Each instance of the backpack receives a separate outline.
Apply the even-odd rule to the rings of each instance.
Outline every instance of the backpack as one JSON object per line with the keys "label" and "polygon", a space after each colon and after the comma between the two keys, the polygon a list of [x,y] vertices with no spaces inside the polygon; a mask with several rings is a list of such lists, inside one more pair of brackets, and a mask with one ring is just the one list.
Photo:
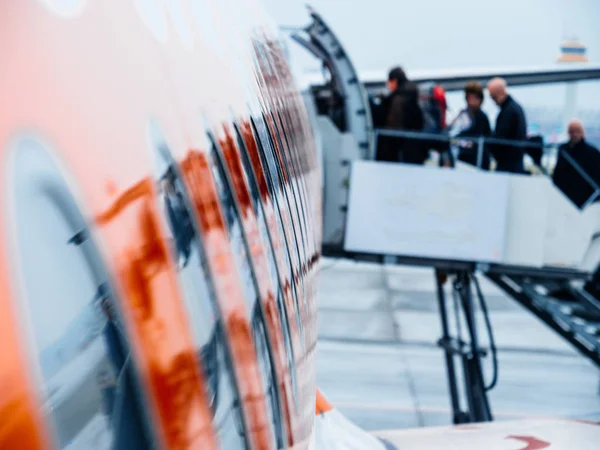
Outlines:
{"label": "backpack", "polygon": [[424,127],[422,131],[437,134],[441,133],[446,127],[446,114],[447,106],[445,92],[441,86],[432,84],[428,84],[420,90],[420,94],[419,99],[424,118]]}

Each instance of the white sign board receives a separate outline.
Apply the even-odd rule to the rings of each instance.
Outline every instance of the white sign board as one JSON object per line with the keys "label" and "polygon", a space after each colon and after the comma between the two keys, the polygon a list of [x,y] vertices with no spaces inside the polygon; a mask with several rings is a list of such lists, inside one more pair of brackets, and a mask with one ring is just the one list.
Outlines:
{"label": "white sign board", "polygon": [[[544,248],[545,242],[544,238],[548,220],[549,209],[548,202],[548,190],[553,188],[550,180],[545,177],[537,177],[518,175],[504,175],[510,178],[509,199],[509,206],[507,216],[507,239],[504,254],[504,264],[537,267],[543,265]],[[492,173],[487,176],[494,176]]]}
{"label": "white sign board", "polygon": [[365,161],[355,161],[352,167],[345,245],[347,251],[455,260],[491,262],[503,262],[507,230],[507,215],[510,186],[510,176],[482,172],[447,170],[411,165]]}
{"label": "white sign board", "polygon": [[[444,170],[436,168],[392,163],[358,161],[353,164],[347,220],[345,247],[346,251],[452,260],[462,260],[534,267],[550,266],[561,267],[580,267],[594,233],[600,229],[600,209],[593,206],[581,212],[554,186],[549,178],[465,170]],[[590,256],[594,260],[586,263],[594,267],[600,262]]]}

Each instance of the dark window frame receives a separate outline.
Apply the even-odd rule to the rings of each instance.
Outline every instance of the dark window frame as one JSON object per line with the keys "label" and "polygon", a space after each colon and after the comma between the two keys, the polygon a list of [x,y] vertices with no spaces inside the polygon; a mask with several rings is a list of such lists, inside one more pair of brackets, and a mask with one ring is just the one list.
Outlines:
{"label": "dark window frame", "polygon": [[[285,171],[290,183],[292,193],[295,197],[299,226],[302,232],[302,237],[304,244],[304,264],[308,264],[311,255],[309,253],[312,248],[311,238],[312,234],[312,228],[308,220],[305,206],[308,204],[303,196],[301,184],[302,182],[301,173],[296,168],[295,160],[296,148],[296,144],[293,138],[288,135],[280,111],[277,111],[277,118],[272,110],[270,114],[276,129],[282,151],[281,156],[283,160],[282,170]],[[279,127],[276,125],[279,121]],[[278,130],[281,129],[281,134]],[[283,139],[280,135],[283,134]]]}
{"label": "dark window frame", "polygon": [[[258,222],[261,213],[267,239],[265,252],[269,254],[275,268],[276,281],[278,290],[276,300],[278,307],[284,340],[285,351],[287,356],[293,392],[294,402],[298,407],[298,394],[296,365],[293,339],[291,335],[288,311],[284,296],[283,278],[278,265],[271,231],[266,220],[266,216],[260,194],[256,177],[249,156],[247,147],[242,134],[236,121],[233,119],[233,126],[236,136],[243,169],[249,189],[252,202],[252,207]],[[287,259],[291,258],[290,257],[286,246]]]}
{"label": "dark window frame", "polygon": [[[267,142],[266,146],[264,142],[254,118],[250,118],[251,123],[262,165],[265,170],[265,176],[272,200],[278,216],[281,227],[286,250],[290,258],[291,281],[295,304],[298,324],[301,336],[301,340],[304,344],[304,331],[300,303],[300,297],[303,297],[302,302],[306,303],[306,293],[304,283],[304,275],[302,272],[302,259],[300,251],[300,244],[297,238],[296,228],[293,221],[290,203],[286,190],[282,188],[283,184],[283,178],[278,164],[273,153],[275,151],[273,139],[263,116],[261,117],[262,123],[265,129],[265,135]],[[285,201],[284,209],[287,209],[290,219],[291,230],[292,237],[288,235],[282,215],[282,207],[279,199],[277,195],[277,191],[281,191]],[[292,253],[289,249],[293,246],[295,250],[295,255],[298,268],[298,275],[300,282],[298,287],[295,279],[294,267]],[[274,162],[274,167],[269,162],[269,157],[265,149],[268,145],[270,149],[270,155]],[[272,171],[276,171],[277,177],[273,175]],[[298,288],[302,289],[302,295],[298,290]]]}
{"label": "dark window frame", "polygon": [[[213,164],[222,180],[224,193],[230,201],[231,205],[223,205],[220,196],[218,201],[225,215],[234,214],[239,224],[242,243],[245,252],[246,262],[249,268],[254,291],[256,295],[256,303],[250,317],[254,344],[259,359],[259,344],[263,345],[256,337],[257,327],[261,327],[269,361],[271,382],[269,386],[263,386],[271,408],[273,412],[274,428],[277,448],[285,448],[287,440],[286,431],[284,426],[283,411],[279,389],[279,381],[275,362],[276,358],[266,324],[265,314],[256,273],[251,257],[251,252],[242,218],[241,210],[230,174],[228,170],[221,146],[211,130],[206,130],[210,146],[208,156],[210,160],[209,164]],[[228,222],[227,227],[227,236],[231,241],[231,233],[230,228],[233,222]]]}
{"label": "dark window frame", "polygon": [[[85,270],[98,289],[92,301],[110,298],[116,319],[115,327],[118,333],[117,337],[122,348],[131,349],[129,342],[131,337],[124,323],[121,302],[113,287],[115,284],[105,258],[100,250],[99,239],[90,223],[70,185],[68,175],[60,164],[57,164],[50,146],[36,138],[27,137],[19,139],[15,145],[27,140],[35,142],[39,147],[36,151],[52,162],[43,178],[33,177],[32,183],[46,199],[51,207],[55,209],[68,229],[72,232],[71,238],[64,244],[77,246],[85,263]],[[152,413],[149,398],[153,397],[146,387],[133,351],[129,351],[116,381],[118,386],[127,366],[130,366],[134,392],[134,400],[138,402],[144,436],[144,445],[148,445],[155,450],[158,439],[154,432],[157,425]],[[43,414],[45,423],[49,426],[55,440],[56,424],[51,410]],[[34,314],[34,307],[21,287],[18,301],[27,303],[27,315]],[[25,283],[21,266],[23,257],[20,251],[15,266],[21,280]],[[33,356],[37,368],[41,373],[41,361],[34,349],[27,345],[29,353]],[[29,339],[35,340],[32,329],[26,326],[24,330]],[[15,213],[11,211],[8,215],[14,221],[18,220]],[[48,399],[48,392],[42,392],[43,399]],[[15,238],[15,247],[19,247],[19,240]],[[62,270],[62,266],[56,266]]]}
{"label": "dark window frame", "polygon": [[[189,214],[196,237],[196,247],[203,266],[203,272],[210,297],[209,301],[215,314],[215,336],[211,337],[211,341],[219,336],[222,338],[226,375],[230,381],[234,396],[231,409],[237,411],[235,420],[238,435],[243,438],[246,449],[251,449],[251,444],[249,438],[248,425],[241,408],[242,400],[241,392],[234,367],[233,356],[230,339],[224,328],[224,319],[216,287],[214,275],[209,265],[207,253],[203,240],[202,229],[199,225],[191,199],[180,166],[174,158],[169,146],[165,141],[162,147],[156,146],[153,150],[159,152],[161,157],[168,163],[175,173],[175,177],[182,185],[184,205]],[[203,356],[196,355],[201,361],[206,383],[209,383],[209,369]],[[213,422],[213,433],[218,436],[217,422]],[[160,133],[163,140],[162,132],[155,122],[150,122]],[[185,288],[178,278],[178,285],[182,292]],[[188,322],[191,327],[195,325]]]}
{"label": "dark window frame", "polygon": [[[306,188],[305,178],[302,172],[302,163],[299,152],[300,152],[299,144],[292,136],[289,141],[290,166],[295,175],[296,185],[300,199],[300,204],[303,215],[307,239],[308,251],[314,251],[315,242],[313,241],[314,235],[312,212],[310,208],[310,203],[308,200],[308,192]],[[288,113],[283,114],[278,110],[278,117],[282,127],[285,131],[285,125],[283,116],[286,116],[288,123],[293,125],[293,122]]]}

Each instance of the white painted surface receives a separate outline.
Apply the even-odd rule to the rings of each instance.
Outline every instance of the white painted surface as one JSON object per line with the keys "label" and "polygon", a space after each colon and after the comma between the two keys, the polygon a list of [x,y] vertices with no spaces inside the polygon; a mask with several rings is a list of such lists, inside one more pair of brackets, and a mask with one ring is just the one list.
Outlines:
{"label": "white painted surface", "polygon": [[443,170],[436,168],[390,163],[358,161],[353,163],[345,244],[346,251],[470,261],[491,262],[531,267],[556,266],[580,267],[590,245],[593,232],[600,227],[600,216],[595,205],[581,212],[545,177],[502,174],[477,171]]}
{"label": "white painted surface", "polygon": [[78,16],[82,13],[85,8],[87,2],[84,0],[39,0],[44,6],[54,13],[63,18],[73,18]]}
{"label": "white painted surface", "polygon": [[351,133],[341,133],[327,116],[317,116],[316,119],[323,149],[324,185],[323,202],[324,200],[323,243],[328,244],[341,244],[343,240],[345,215],[342,209],[347,203],[348,190],[347,186],[350,174],[349,168],[343,165],[341,161],[352,161],[359,158],[359,148]]}
{"label": "white painted surface", "polygon": [[593,233],[593,217],[577,209],[567,197],[559,190],[549,183],[547,191],[548,209],[547,224],[544,239],[544,253],[543,260],[545,265],[558,266],[578,266],[582,263]]}
{"label": "white painted surface", "polygon": [[590,223],[591,229],[594,234],[590,240],[590,245],[587,247],[586,252],[581,265],[585,270],[595,270],[600,263],[600,235],[594,239],[593,236],[600,232],[600,203],[595,203],[586,208],[583,214],[586,221]]}
{"label": "white painted surface", "polygon": [[546,226],[548,211],[548,204],[546,194],[548,179],[540,177],[497,175],[506,177],[510,179],[510,198],[507,221],[508,237],[506,244],[504,263],[514,265],[537,266],[542,264],[544,248],[544,231]]}
{"label": "white painted surface", "polygon": [[375,433],[398,446],[403,450],[422,449],[484,449],[493,450],[538,449],[549,448],[559,450],[584,449],[596,449],[600,440],[600,425],[594,424],[555,420],[529,420],[516,422],[497,422],[489,424],[477,424],[454,427],[444,427],[391,432]]}
{"label": "white painted surface", "polygon": [[505,176],[494,176],[481,172],[456,171],[391,163],[358,161],[353,164],[345,245],[346,250],[363,252],[462,260],[501,262],[504,255],[507,213],[509,193],[509,179]]}
{"label": "white painted surface", "polygon": [[372,435],[356,426],[339,412],[334,409],[326,413],[315,416],[315,446],[317,449],[330,450],[385,450],[384,444]]}

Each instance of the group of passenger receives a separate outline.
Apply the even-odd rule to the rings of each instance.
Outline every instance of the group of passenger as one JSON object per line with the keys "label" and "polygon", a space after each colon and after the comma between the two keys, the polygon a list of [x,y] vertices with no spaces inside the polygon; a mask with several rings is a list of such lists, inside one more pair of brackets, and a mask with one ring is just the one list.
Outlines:
{"label": "group of passenger", "polygon": [[[489,81],[487,88],[490,96],[500,109],[493,132],[488,118],[481,108],[484,98],[484,88],[476,81],[468,83],[465,88],[465,94],[467,106],[451,124],[449,128],[459,126],[460,130],[455,137],[476,138],[481,136],[504,140],[527,141],[527,123],[523,108],[508,94],[506,81],[501,78],[495,78]],[[424,115],[419,102],[419,91],[417,86],[409,80],[402,68],[397,67],[390,70],[387,85],[390,92],[374,113],[375,127],[407,131],[423,131],[425,122]],[[474,146],[466,146],[459,151],[458,159],[471,164],[477,164],[486,169],[490,168],[491,155],[496,161],[496,171],[516,173],[525,173],[523,162],[525,147],[500,144],[485,146],[481,161],[478,161],[478,149]],[[428,157],[429,149],[427,143],[414,139],[405,139],[388,136],[379,137],[377,160],[386,161],[398,161],[408,163],[423,164]]]}
{"label": "group of passenger", "polygon": [[[506,81],[498,77],[490,80],[486,86],[490,97],[499,108],[494,129],[482,108],[484,97],[484,87],[476,81],[467,83],[464,90],[466,106],[447,127],[449,134],[459,144],[455,152],[450,151],[450,145],[443,146],[424,139],[417,139],[407,136],[379,135],[376,159],[382,161],[424,164],[431,149],[439,151],[442,157],[450,166],[456,159],[490,171],[492,157],[496,163],[495,171],[519,174],[526,174],[523,161],[526,153],[534,157],[535,162],[540,163],[542,151],[539,145],[526,145],[534,139],[528,138],[526,114],[520,104],[509,94]],[[569,142],[560,146],[558,158],[553,176],[555,184],[580,207],[595,192],[594,183],[600,186],[600,152],[585,141],[585,131],[581,121],[574,119],[568,125]],[[389,93],[374,110],[374,124],[376,128],[413,132],[427,131],[425,125],[426,119],[419,100],[419,90],[416,84],[409,80],[402,68],[396,67],[389,72],[387,84]],[[491,142],[481,146],[477,142],[479,137],[488,138]],[[543,142],[540,138],[537,143]]]}

